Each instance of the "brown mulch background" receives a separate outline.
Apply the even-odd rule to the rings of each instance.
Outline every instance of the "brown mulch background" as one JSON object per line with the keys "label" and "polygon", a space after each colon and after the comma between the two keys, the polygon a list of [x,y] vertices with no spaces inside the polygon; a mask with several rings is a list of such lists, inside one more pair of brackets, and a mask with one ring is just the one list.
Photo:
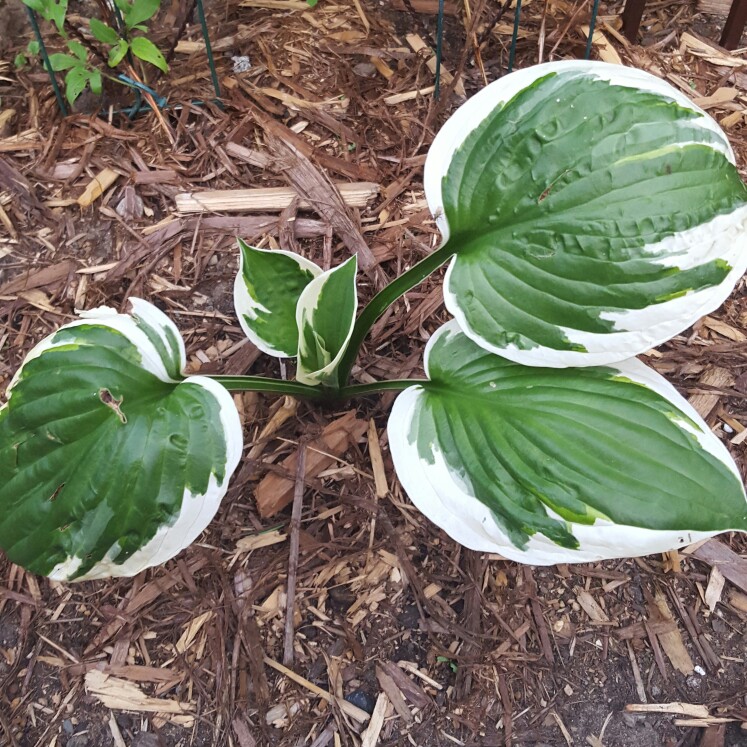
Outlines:
{"label": "brown mulch background", "polygon": [[[393,475],[384,426],[392,397],[372,397],[335,412],[268,396],[248,394],[235,397],[245,423],[246,456],[216,518],[201,539],[174,561],[132,579],[64,585],[40,579],[0,558],[0,745],[155,747],[159,745],[453,745],[707,747],[746,745],[747,538],[727,535],[688,552],[598,564],[531,568],[473,553],[455,544],[411,506]],[[78,108],[112,110],[101,119],[84,111],[62,120],[43,70],[32,66],[16,72],[11,61],[29,38],[18,0],[0,0],[0,387],[3,391],[29,348],[80,310],[106,304],[124,309],[131,294],[156,302],[185,334],[191,371],[280,375],[281,366],[246,343],[233,313],[231,290],[237,266],[236,234],[258,245],[298,249],[325,267],[346,257],[362,236],[373,255],[359,282],[363,299],[436,247],[439,238],[422,196],[422,166],[435,131],[460,101],[459,86],[446,85],[437,106],[427,54],[414,53],[408,33],[428,44],[435,35],[435,2],[392,3],[361,0],[345,4],[216,0],[207,5],[225,107],[215,105],[198,25],[191,22],[161,89],[174,108],[128,121],[115,113],[123,101],[115,90]],[[649,2],[638,45],[627,44],[619,34],[621,2],[602,3],[595,56],[653,71],[696,98],[728,131],[743,169],[746,165],[747,60],[712,46],[723,19],[679,2]],[[747,304],[742,281],[723,308],[645,358],[689,396],[743,467],[747,417]],[[419,375],[421,348],[444,317],[437,277],[413,291],[380,321],[355,370],[357,381]],[[512,12],[496,21],[497,2],[447,3],[445,69],[460,76],[468,96],[506,71]],[[525,0],[516,65],[583,56],[590,1]],[[176,214],[177,194],[292,185],[312,206],[266,207],[260,212]],[[309,443],[293,619],[293,648],[284,653],[289,556],[290,506],[263,520],[255,496],[292,495],[298,442]],[[317,179],[322,171],[335,182],[374,182],[379,193],[348,215],[323,207]],[[625,713],[625,705],[647,702],[704,705],[675,714]],[[158,16],[165,38],[186,4],[174,2]],[[102,195],[77,202],[97,178],[107,184]],[[716,556],[731,558],[726,582],[713,568]],[[251,68],[236,74],[232,57],[248,56]],[[374,713],[370,726],[344,702]],[[340,436],[319,449],[322,431]],[[85,14],[87,6],[71,2],[71,12]]]}

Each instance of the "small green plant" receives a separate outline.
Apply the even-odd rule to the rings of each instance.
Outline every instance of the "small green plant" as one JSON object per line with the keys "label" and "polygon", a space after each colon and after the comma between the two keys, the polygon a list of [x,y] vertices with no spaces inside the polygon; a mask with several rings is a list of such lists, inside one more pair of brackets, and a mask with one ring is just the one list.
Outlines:
{"label": "small green plant", "polygon": [[[103,86],[103,76],[122,83],[122,79],[106,73],[92,62],[91,57],[106,61],[109,68],[117,68],[126,60],[128,53],[145,62],[153,65],[165,73],[169,70],[166,60],[156,45],[144,34],[149,30],[145,24],[157,13],[161,0],[135,0],[131,3],[126,0],[115,0],[116,13],[112,13],[109,24],[96,18],[88,19],[89,27],[92,38],[101,44],[101,49],[85,37],[71,38],[67,21],[67,0],[23,0],[25,4],[46,20],[54,23],[68,51],[50,55],[50,62],[53,72],[65,72],[65,94],[71,106],[88,86],[95,95],[101,95]],[[38,43],[34,42],[29,44],[26,54],[16,56],[16,66],[25,64],[28,57],[39,53]]]}
{"label": "small green plant", "polygon": [[[256,249],[239,240],[240,264],[234,287],[235,310],[247,338],[268,355],[296,359],[296,382],[253,376],[184,376],[185,346],[175,325],[151,303],[131,298],[131,315],[104,307],[88,311],[35,346],[12,381],[0,417],[0,545],[12,561],[62,581],[128,575],[167,560],[191,543],[212,519],[242,455],[242,427],[229,391],[267,392],[332,403],[385,391],[399,391],[388,424],[389,446],[397,474],[413,504],[464,546],[532,564],[591,561],[666,551],[727,530],[747,531],[747,502],[738,470],[725,447],[670,383],[634,357],[683,330],[724,301],[747,267],[747,189],[738,176],[730,144],[715,122],[680,93],[648,73],[602,63],[566,62],[541,65],[506,76],[471,98],[442,128],[428,153],[424,181],[428,201],[443,236],[441,247],[385,286],[358,315],[355,257],[327,271],[297,253]],[[375,322],[396,300],[447,263],[443,299],[453,318],[434,333],[425,349],[425,378],[356,384],[348,380],[359,349]]]}

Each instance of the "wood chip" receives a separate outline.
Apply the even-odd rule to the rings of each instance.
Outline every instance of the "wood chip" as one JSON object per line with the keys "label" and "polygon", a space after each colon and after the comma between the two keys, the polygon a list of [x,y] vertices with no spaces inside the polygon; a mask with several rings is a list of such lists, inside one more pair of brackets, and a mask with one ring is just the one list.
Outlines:
{"label": "wood chip", "polygon": [[747,66],[747,61],[743,58],[731,55],[707,40],[696,36],[692,33],[684,32],[680,39],[680,49],[691,53],[714,65],[741,68]]}
{"label": "wood chip", "polygon": [[96,200],[110,187],[115,183],[120,176],[119,173],[109,168],[105,168],[95,177],[89,182],[84,191],[77,200],[78,205],[84,209],[89,206]]}
{"label": "wood chip", "polygon": [[[704,384],[710,387],[721,388],[725,387],[729,388],[734,385],[734,378],[729,370],[715,366],[710,366],[701,376],[698,383]],[[715,393],[696,393],[688,398],[689,402],[705,420],[720,402],[720,394]]]}
{"label": "wood chip", "polygon": [[710,714],[708,708],[704,705],[679,702],[670,702],[666,703],[652,703],[626,704],[624,711],[631,713],[645,713],[672,714],[692,717],[695,718],[708,718]]}
{"label": "wood chip", "polygon": [[725,579],[718,567],[714,566],[711,571],[707,587],[704,595],[706,603],[711,611],[715,610],[716,605],[720,602],[725,583]]}
{"label": "wood chip", "polygon": [[377,698],[376,704],[369,723],[362,735],[361,747],[375,747],[378,743],[379,738],[384,722],[386,711],[390,701],[386,693],[381,691]]}
{"label": "wood chip", "polygon": [[[335,462],[335,457],[342,455],[352,443],[358,440],[367,430],[367,421],[356,418],[354,410],[350,410],[325,427],[320,437],[309,443],[306,464],[306,479],[315,478],[319,473],[328,468]],[[271,473],[260,482],[255,492],[255,496],[260,515],[264,518],[271,517],[291,502],[294,490],[294,480]],[[295,473],[297,454],[293,453],[282,462],[282,467],[291,475]]]}
{"label": "wood chip", "polygon": [[193,708],[190,704],[171,700],[151,697],[143,693],[138,686],[128,681],[111,676],[97,670],[92,670],[86,674],[85,679],[86,690],[108,708],[139,712],[156,713],[162,715],[170,722],[189,728],[194,724]]}
{"label": "wood chip", "polygon": [[729,595],[728,600],[730,605],[741,612],[747,613],[747,595],[743,594],[740,592],[732,590]]}
{"label": "wood chip", "polygon": [[[426,58],[426,65],[432,74],[435,76],[437,68],[437,59],[435,54],[428,46],[421,37],[416,34],[406,34],[406,41],[416,53]],[[440,73],[442,85],[449,85],[454,81],[454,76],[446,69],[442,62]],[[457,82],[454,89],[458,96],[462,97],[466,97],[466,92],[461,77]]]}
{"label": "wood chip", "polygon": [[599,623],[609,623],[610,621],[608,616],[592,596],[587,591],[577,586],[575,590],[577,601],[581,607],[594,622]]}
{"label": "wood chip", "polygon": [[[298,195],[295,189],[286,187],[226,190],[216,190],[192,193],[180,193],[175,196],[176,211],[181,214],[227,212],[252,212],[281,211],[289,206]],[[335,184],[345,204],[349,207],[363,208],[380,193],[380,185],[368,182]],[[308,201],[299,200],[299,209],[308,209],[312,206]]]}
{"label": "wood chip", "polygon": [[432,701],[419,684],[406,675],[404,671],[393,662],[389,661],[385,661],[378,665],[382,671],[386,673],[402,692],[406,699],[419,709],[427,708]]}
{"label": "wood chip", "polygon": [[[619,65],[624,65],[620,56],[609,40],[602,31],[596,29],[593,35],[593,39],[592,43],[598,53],[601,60],[608,63]],[[582,25],[581,29],[587,40],[591,29],[588,25]]]}
{"label": "wood chip", "polygon": [[735,553],[718,539],[711,539],[699,545],[690,553],[688,548],[683,551],[712,566],[718,566],[719,570],[725,578],[744,592],[747,592],[747,559],[740,556]]}
{"label": "wood chip", "polygon": [[377,498],[382,498],[386,496],[389,491],[386,474],[377,431],[374,420],[369,420],[368,435],[369,455],[374,476],[375,488]]}
{"label": "wood chip", "polygon": [[647,703],[647,697],[645,689],[638,664],[632,647],[630,641],[626,641],[626,645],[634,680],[636,687],[636,691],[639,698],[643,703]]}
{"label": "wood chip", "polygon": [[407,723],[413,722],[413,717],[404,699],[402,692],[393,679],[378,663],[376,666],[376,677],[383,692],[386,693],[395,711]]}
{"label": "wood chip", "polygon": [[319,687],[300,675],[276,661],[266,656],[264,656],[264,663],[329,703],[336,703],[340,709],[353,719],[360,723],[365,723],[369,721],[370,717],[366,712],[345,700],[337,698],[327,691]]}
{"label": "wood chip", "polygon": [[274,530],[253,535],[239,539],[236,544],[236,550],[239,552],[247,552],[284,542],[288,535],[278,530]]}
{"label": "wood chip", "polygon": [[731,87],[720,87],[709,96],[703,97],[696,97],[693,101],[696,105],[704,109],[712,108],[735,99],[741,93],[738,89]]}
{"label": "wood chip", "polygon": [[[676,626],[669,632],[656,634],[665,653],[674,667],[683,674],[688,675],[692,674],[694,670],[694,665],[684,644],[679,630]],[[650,604],[650,612],[655,619],[674,623],[674,618],[664,596],[658,589]]]}
{"label": "wood chip", "polygon": [[737,342],[743,342],[747,340],[747,336],[738,329],[728,324],[723,321],[706,315],[699,323],[703,325],[722,336]]}
{"label": "wood chip", "polygon": [[233,729],[239,743],[239,747],[256,747],[257,743],[252,735],[246,722],[241,716],[236,716],[232,722]]}
{"label": "wood chip", "polygon": [[0,287],[0,295],[11,295],[23,291],[52,285],[65,279],[76,270],[76,265],[74,261],[70,260],[64,260],[51,266],[28,272],[22,274],[13,280]]}

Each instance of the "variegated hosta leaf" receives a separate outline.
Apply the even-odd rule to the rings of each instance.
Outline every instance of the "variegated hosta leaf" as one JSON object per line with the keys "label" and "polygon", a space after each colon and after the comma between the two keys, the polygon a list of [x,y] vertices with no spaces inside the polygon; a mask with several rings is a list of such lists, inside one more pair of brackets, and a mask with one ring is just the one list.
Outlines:
{"label": "variegated hosta leaf", "polygon": [[431,382],[405,390],[396,400],[387,429],[397,475],[414,504],[456,540],[472,549],[497,553],[530,564],[591,561],[665,551],[729,529],[747,530],[747,507],[743,487],[728,452],[684,399],[660,376],[634,358],[610,367],[559,369],[524,367],[481,349],[451,321],[432,336],[426,355],[426,369]]}
{"label": "variegated hosta leaf", "polygon": [[337,386],[337,369],[353,331],[357,309],[356,275],[357,261],[355,255],[342,264],[314,278],[304,290],[298,302],[296,317],[299,333],[298,363],[296,377],[299,382],[310,385],[324,385]]}
{"label": "variegated hosta leaf", "polygon": [[251,342],[264,352],[272,356],[293,358],[297,355],[298,343],[298,330],[296,322],[296,307],[302,292],[322,271],[316,264],[295,253],[284,251],[259,249],[248,245],[239,238],[240,258],[240,267],[234,283],[234,305],[241,327]]}
{"label": "variegated hosta leaf", "polygon": [[174,324],[156,307],[140,299],[131,299],[132,317],[104,307],[80,314],[84,318],[65,326],[38,344],[29,354],[9,387],[7,403],[0,412],[0,546],[12,561],[32,571],[61,581],[131,575],[168,560],[190,544],[213,518],[242,452],[242,429],[231,396],[221,385],[204,376],[182,377],[185,356],[183,342]]}
{"label": "variegated hosta leaf", "polygon": [[716,123],[686,97],[661,80],[639,70],[599,62],[550,62],[514,73],[491,84],[463,105],[440,131],[429,152],[425,168],[426,197],[454,256],[445,281],[445,304],[468,335],[486,349],[523,364],[555,367],[597,365],[627,359],[673,336],[721,304],[747,267],[747,192],[738,175],[730,145]]}

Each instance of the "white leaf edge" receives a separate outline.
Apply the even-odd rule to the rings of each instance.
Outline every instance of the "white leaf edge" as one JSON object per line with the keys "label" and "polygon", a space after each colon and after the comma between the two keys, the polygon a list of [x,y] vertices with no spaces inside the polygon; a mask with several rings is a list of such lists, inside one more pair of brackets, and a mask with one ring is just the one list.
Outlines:
{"label": "white leaf edge", "polygon": [[718,135],[721,142],[721,150],[732,164],[736,163],[734,152],[728,140],[720,127],[708,114],[685,95],[658,77],[639,69],[597,61],[575,60],[566,60],[544,63],[519,70],[502,77],[479,91],[456,110],[438,132],[429,149],[424,167],[424,188],[427,202],[443,238],[442,245],[449,239],[449,229],[444,210],[442,192],[442,179],[446,175],[454,153],[477,127],[499,106],[507,102],[538,79],[549,74],[575,72],[620,86],[646,91],[668,98],[680,105],[701,115],[700,119],[688,121],[691,125],[698,124]]}
{"label": "white leaf edge", "polygon": [[303,328],[308,325],[313,329],[313,317],[317,307],[318,300],[323,288],[330,276],[352,262],[357,270],[357,256],[353,255],[342,264],[323,273],[316,277],[306,286],[299,299],[296,311],[296,319],[299,331],[299,339],[298,362],[296,376],[297,381],[306,385],[315,386],[322,383],[333,375],[342,360],[353,332],[358,308],[358,299],[355,287],[355,274],[353,275],[354,289],[354,306],[347,333],[343,344],[333,359],[322,368],[315,371],[308,371],[303,366],[303,357],[308,351],[302,351],[304,337],[302,333]]}
{"label": "white leaf edge", "polygon": [[[559,350],[539,345],[523,350],[512,343],[504,348],[493,345],[472,329],[451,288],[451,275],[458,257],[451,259],[444,281],[445,306],[471,339],[486,350],[523,365],[561,368],[606,365],[639,354],[664,342],[722,304],[747,268],[747,206],[643,248],[651,253],[662,252],[672,254],[652,260],[663,267],[676,266],[683,270],[718,259],[727,262],[732,269],[719,285],[688,293],[677,298],[639,310],[603,313],[602,318],[613,322],[618,331],[607,333],[589,333],[562,327],[558,328],[571,343],[581,345],[590,352]],[[653,75],[633,68],[592,61],[558,61],[535,66],[513,73],[487,86],[457,110],[438,133],[429,151],[425,166],[424,183],[427,201],[446,243],[449,235],[448,223],[444,214],[441,185],[455,151],[473,130],[499,105],[507,101],[539,78],[549,73],[574,71],[622,86],[648,91],[667,98],[701,115],[699,119],[690,121],[718,135],[721,143],[708,144],[724,154],[731,163],[735,163],[734,153],[728,140],[716,122],[683,94]]]}
{"label": "white leaf edge", "polygon": [[[435,464],[431,466],[419,458],[416,447],[407,441],[423,390],[417,385],[402,392],[394,403],[387,427],[390,448],[397,476],[413,504],[427,517],[456,541],[472,550],[498,554],[510,560],[531,565],[589,562],[664,552],[714,536],[726,530],[705,532],[693,531],[655,530],[617,524],[598,518],[593,525],[569,523],[569,529],[579,541],[579,549],[573,550],[561,547],[539,533],[532,535],[525,551],[518,549],[496,523],[490,510],[473,496],[468,485],[448,467],[442,455],[434,448]],[[738,470],[727,450],[695,411],[665,379],[636,359],[630,359],[611,366],[623,376],[660,394],[697,425],[697,430],[685,420],[675,422],[688,433],[696,436],[701,446],[730,469],[742,483]],[[425,367],[428,372],[428,356],[436,341],[443,335],[457,334],[462,331],[454,320],[438,329],[428,342],[425,357]],[[563,520],[558,515],[548,509],[548,515]]]}
{"label": "white leaf edge", "polygon": [[[103,306],[88,311],[78,312],[81,319],[59,328],[68,329],[90,324],[111,328],[123,334],[140,351],[143,368],[165,382],[180,386],[191,385],[203,387],[217,400],[226,444],[226,458],[223,481],[219,482],[214,474],[210,475],[207,491],[203,494],[195,494],[185,489],[180,510],[170,525],[161,526],[152,538],[121,564],[115,562],[121,548],[116,543],[88,573],[72,581],[133,576],[145,569],[166,562],[191,544],[212,520],[227,490],[229,481],[240,460],[243,448],[243,432],[239,416],[231,395],[221,384],[205,376],[192,376],[180,381],[169,377],[160,355],[148,337],[129,314],[120,314],[110,307]],[[145,323],[160,335],[168,349],[171,349],[164,330],[170,329],[178,341],[182,368],[187,363],[183,340],[178,329],[168,317],[156,307],[143,299],[130,298],[130,306],[141,322]],[[44,339],[31,350],[15,375],[8,389],[8,399],[10,399],[12,386],[17,382],[25,364],[48,350],[71,344],[65,341],[55,343],[51,340],[58,331]],[[72,556],[56,565],[48,575],[51,580],[69,581],[83,562],[81,558]]]}
{"label": "white leaf edge", "polygon": [[292,358],[296,356],[296,351],[283,351],[274,347],[256,333],[257,332],[246,324],[245,315],[252,319],[256,319],[259,312],[270,313],[268,309],[251,296],[243,279],[244,261],[244,254],[240,247],[242,243],[254,251],[275,255],[279,254],[291,258],[303,269],[307,270],[317,277],[323,272],[321,268],[313,262],[293,252],[282,250],[272,250],[250,246],[239,239],[239,268],[234,283],[234,308],[242,330],[246,336],[259,350],[273,357]]}

